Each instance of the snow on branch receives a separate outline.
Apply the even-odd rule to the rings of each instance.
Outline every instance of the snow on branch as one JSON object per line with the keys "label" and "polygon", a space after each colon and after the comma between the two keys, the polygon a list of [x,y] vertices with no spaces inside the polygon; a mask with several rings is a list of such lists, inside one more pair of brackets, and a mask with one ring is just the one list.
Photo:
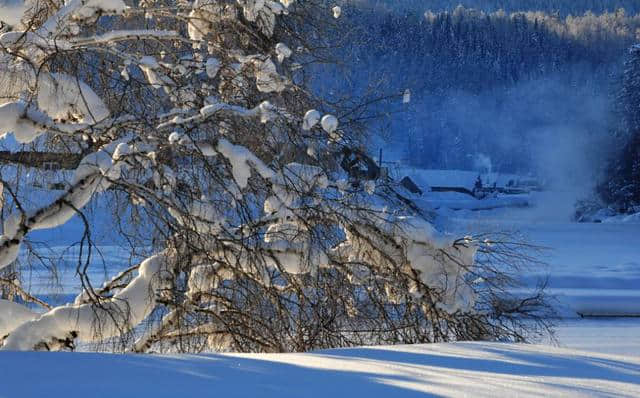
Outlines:
{"label": "snow on branch", "polygon": [[69,40],[70,47],[74,48],[81,47],[94,46],[104,44],[115,43],[120,41],[131,40],[161,39],[165,40],[170,39],[175,39],[180,40],[184,38],[178,32],[161,30],[142,29],[138,30],[132,30],[112,31],[99,35],[88,37],[84,37],[74,38]]}
{"label": "snow on branch", "polygon": [[36,348],[54,349],[60,342],[77,339],[87,342],[100,341],[112,337],[119,336],[128,331],[143,321],[154,310],[157,290],[163,286],[162,277],[167,272],[167,251],[149,257],[141,263],[138,269],[138,275],[130,283],[111,298],[103,301],[98,304],[86,304],[57,307],[35,319],[27,321],[19,326],[7,337],[1,350],[32,350]]}
{"label": "snow on branch", "polygon": [[56,36],[56,33],[65,26],[68,20],[72,18],[81,19],[86,19],[90,18],[98,13],[117,14],[123,13],[127,8],[122,0],[70,0],[54,14],[46,20],[46,21],[37,31],[37,35],[41,37],[51,37]]}
{"label": "snow on branch", "polygon": [[26,322],[30,321],[37,317],[37,313],[20,304],[8,300],[0,299],[0,341],[15,329]]}
{"label": "snow on branch", "polygon": [[29,143],[35,140],[39,136],[49,130],[71,133],[87,128],[87,124],[74,124],[56,123],[46,114],[35,107],[20,100],[19,101],[11,102],[0,105],[0,139],[3,139],[9,132],[13,133],[17,141],[21,143]]}

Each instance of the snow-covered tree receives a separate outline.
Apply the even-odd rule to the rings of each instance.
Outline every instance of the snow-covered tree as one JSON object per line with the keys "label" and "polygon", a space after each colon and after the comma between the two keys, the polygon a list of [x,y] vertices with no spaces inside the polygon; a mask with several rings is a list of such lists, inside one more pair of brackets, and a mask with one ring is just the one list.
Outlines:
{"label": "snow-covered tree", "polygon": [[[20,286],[21,267],[14,267],[17,279],[2,278],[4,289],[12,293],[0,301],[0,337],[3,350],[72,349],[79,343],[109,343],[113,349],[134,351],[224,349],[251,351],[282,351],[383,342],[424,342],[456,339],[525,338],[523,324],[540,303],[537,296],[523,300],[509,296],[504,287],[509,278],[505,268],[527,258],[516,256],[508,244],[470,237],[458,238],[440,234],[414,205],[395,190],[392,182],[376,179],[375,165],[359,149],[363,139],[355,123],[359,109],[348,110],[314,96],[306,84],[305,66],[327,60],[331,47],[329,29],[338,29],[340,14],[332,3],[288,0],[214,0],[176,1],[71,0],[46,2],[0,3],[0,134],[11,135],[29,151],[4,156],[4,161],[38,168],[53,158],[70,170],[66,190],[52,199],[30,198],[23,173],[3,174],[5,220],[0,241],[0,268],[10,269],[24,252],[35,250],[28,239],[35,230],[59,228],[76,216],[86,224],[79,245],[78,283],[83,289],[73,302],[57,307]],[[91,256],[96,254],[88,208],[106,197],[113,208],[114,233],[130,243],[131,257],[147,256],[135,265],[123,264],[121,272],[98,288],[88,276]]]}

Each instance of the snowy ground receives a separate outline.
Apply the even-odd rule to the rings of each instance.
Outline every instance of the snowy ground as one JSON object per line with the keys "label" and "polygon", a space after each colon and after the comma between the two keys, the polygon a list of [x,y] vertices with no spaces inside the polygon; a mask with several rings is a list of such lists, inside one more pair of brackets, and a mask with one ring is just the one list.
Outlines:
{"label": "snowy ground", "polygon": [[469,397],[528,396],[562,397],[595,396],[640,397],[640,358],[588,353],[548,347],[489,343],[459,343],[427,345],[382,347],[324,351],[304,354],[245,354],[158,356],[144,355],[132,356],[85,353],[0,353],[0,398],[26,397],[137,397],[141,396],[168,397],[216,396],[225,397],[410,397],[443,396]]}

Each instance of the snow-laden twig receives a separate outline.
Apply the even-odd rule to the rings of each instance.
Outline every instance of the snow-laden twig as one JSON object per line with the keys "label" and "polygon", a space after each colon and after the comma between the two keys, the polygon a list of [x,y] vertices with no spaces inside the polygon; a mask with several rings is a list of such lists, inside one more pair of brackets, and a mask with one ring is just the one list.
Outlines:
{"label": "snow-laden twig", "polygon": [[136,40],[159,39],[165,40],[170,39],[181,40],[184,38],[175,31],[154,30],[148,29],[142,29],[140,30],[132,30],[112,31],[99,35],[94,36],[73,38],[68,41],[71,48],[101,45],[102,44],[114,43],[127,40]]}
{"label": "snow-laden twig", "polygon": [[162,286],[163,273],[167,272],[168,252],[164,251],[148,258],[142,262],[138,270],[138,275],[130,283],[111,298],[97,304],[92,303],[57,307],[33,320],[21,324],[7,337],[1,350],[32,350],[41,344],[47,345],[70,338],[77,338],[84,342],[101,341],[107,338],[118,336],[134,327],[144,320],[155,309],[156,290]]}

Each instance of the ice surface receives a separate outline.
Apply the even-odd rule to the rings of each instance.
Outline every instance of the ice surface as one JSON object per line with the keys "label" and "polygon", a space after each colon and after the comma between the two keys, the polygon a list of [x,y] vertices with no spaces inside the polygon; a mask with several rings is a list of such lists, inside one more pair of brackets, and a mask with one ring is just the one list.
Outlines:
{"label": "ice surface", "polygon": [[484,232],[510,231],[543,250],[535,255],[548,265],[524,272],[517,277],[527,286],[532,287],[542,280],[547,280],[549,293],[555,295],[557,308],[563,316],[575,317],[581,315],[640,315],[640,224],[630,223],[577,223],[571,221],[571,207],[561,203],[562,192],[546,192],[534,196],[531,207],[515,208],[506,208],[472,212],[465,210],[447,212],[443,225],[447,230],[461,234]]}

